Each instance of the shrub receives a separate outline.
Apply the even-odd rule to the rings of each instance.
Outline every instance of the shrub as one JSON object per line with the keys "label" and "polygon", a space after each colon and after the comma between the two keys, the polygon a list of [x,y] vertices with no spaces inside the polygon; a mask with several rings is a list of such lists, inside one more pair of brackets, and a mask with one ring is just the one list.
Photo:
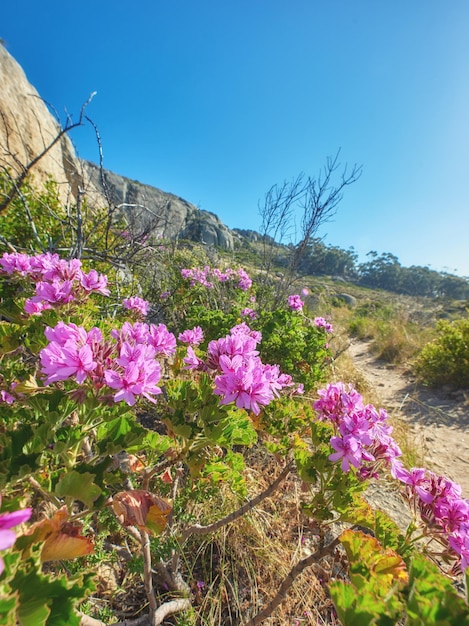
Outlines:
{"label": "shrub", "polygon": [[456,388],[469,388],[469,320],[460,320],[452,321],[440,320],[436,327],[437,337],[423,348],[418,357],[415,364],[416,373],[423,383],[432,386],[450,385]]}

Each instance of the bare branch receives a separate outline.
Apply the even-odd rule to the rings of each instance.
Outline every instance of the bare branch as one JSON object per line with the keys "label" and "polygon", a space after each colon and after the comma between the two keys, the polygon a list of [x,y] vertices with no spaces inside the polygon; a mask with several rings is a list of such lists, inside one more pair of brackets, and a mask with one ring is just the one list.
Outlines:
{"label": "bare branch", "polygon": [[267,192],[263,205],[259,209],[262,220],[262,232],[264,243],[264,277],[263,284],[268,285],[274,259],[275,249],[293,229],[295,212],[301,211],[301,231],[299,241],[290,252],[286,249],[288,264],[281,280],[276,282],[274,306],[278,305],[280,299],[284,297],[294,279],[296,271],[307,247],[321,225],[330,220],[343,197],[344,188],[359,180],[363,169],[355,164],[349,173],[346,165],[338,183],[334,184],[333,180],[340,166],[339,158],[340,148],[333,157],[328,157],[324,167],[317,177],[306,177],[302,173],[290,182],[285,182],[280,186],[275,185]]}
{"label": "bare branch", "polygon": [[288,463],[273,483],[268,486],[265,490],[236,510],[223,518],[207,526],[203,526],[196,524],[190,526],[183,531],[182,536],[183,541],[192,535],[203,535],[211,533],[241,517],[256,506],[265,499],[271,495],[278,488],[282,481],[286,478],[293,468],[293,463]]}
{"label": "bare branch", "polygon": [[283,602],[286,597],[288,592],[298,576],[308,567],[312,565],[328,555],[332,554],[340,541],[338,537],[329,544],[318,549],[314,553],[298,562],[290,571],[282,583],[277,593],[271,601],[255,616],[251,620],[244,625],[247,626],[256,626],[269,617],[278,606]]}
{"label": "bare branch", "polygon": [[70,123],[70,119],[67,123],[57,134],[49,144],[35,157],[26,165],[22,165],[22,171],[13,182],[13,187],[10,193],[0,205],[0,213],[8,208],[14,198],[18,195],[18,191],[21,187],[30,171],[62,138],[65,135],[75,128],[80,127],[83,123],[84,112],[86,108],[90,103],[96,92],[93,92],[88,99],[83,105],[80,114],[78,122],[74,123]]}

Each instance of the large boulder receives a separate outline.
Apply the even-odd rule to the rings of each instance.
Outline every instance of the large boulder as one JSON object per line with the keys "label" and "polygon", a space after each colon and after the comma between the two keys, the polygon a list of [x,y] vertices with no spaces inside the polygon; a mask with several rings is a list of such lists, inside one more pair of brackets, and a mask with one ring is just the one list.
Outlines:
{"label": "large boulder", "polygon": [[[29,163],[46,149],[57,137],[61,130],[61,126],[52,114],[36,90],[29,82],[22,68],[0,43],[0,167],[9,169],[12,176],[17,177]],[[71,140],[65,133],[42,158],[31,168],[31,174],[36,185],[40,187],[50,176],[59,184],[59,192],[63,200],[76,197],[79,185],[89,192],[97,192],[93,189],[90,189],[79,160],[76,156]]]}
{"label": "large boulder", "polygon": [[[34,183],[39,187],[50,177],[59,184],[59,192],[63,201],[73,201],[77,199],[79,190],[83,190],[90,206],[102,207],[107,205],[118,208],[118,213],[123,216],[133,231],[164,238],[186,237],[195,241],[228,249],[233,249],[233,234],[215,214],[200,210],[192,204],[178,196],[100,168],[94,164],[77,158],[71,141],[66,133],[57,140],[62,128],[36,90],[29,82],[21,67],[0,43],[0,168],[9,170],[13,177],[20,175],[34,159],[46,151],[31,170]],[[51,150],[45,150],[52,144]]]}

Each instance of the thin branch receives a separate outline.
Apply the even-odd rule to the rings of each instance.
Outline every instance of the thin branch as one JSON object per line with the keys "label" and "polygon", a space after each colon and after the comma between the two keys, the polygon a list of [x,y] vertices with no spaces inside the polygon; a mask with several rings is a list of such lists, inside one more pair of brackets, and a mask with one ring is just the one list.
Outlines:
{"label": "thin branch", "polygon": [[62,138],[65,135],[75,128],[80,127],[83,123],[84,112],[86,108],[90,103],[96,92],[93,92],[88,99],[83,105],[80,114],[78,122],[72,124],[68,122],[58,133],[52,141],[35,157],[26,165],[22,166],[22,171],[14,181],[13,189],[4,201],[0,205],[0,213],[5,210],[6,210],[13,200],[18,194],[18,189],[21,187],[30,171]]}
{"label": "thin branch", "polygon": [[211,524],[204,526],[196,524],[188,527],[182,532],[182,541],[185,541],[190,535],[203,535],[211,533],[232,522],[239,518],[252,509],[269,496],[277,489],[282,481],[286,478],[293,468],[293,464],[289,463],[285,467],[273,483],[269,487],[235,511],[229,514],[223,518]]}
{"label": "thin branch", "polygon": [[178,612],[190,609],[192,605],[190,599],[186,598],[182,598],[180,599],[175,599],[167,602],[160,606],[156,611],[154,615],[154,626],[159,626],[165,619],[169,615]]}
{"label": "thin branch", "polygon": [[157,609],[157,604],[156,597],[153,585],[151,555],[149,534],[146,530],[140,529],[141,539],[142,537],[142,543],[144,578],[144,583],[146,595],[149,603],[150,614],[149,615],[149,621],[151,626],[156,626],[157,623],[161,623],[155,621],[155,616]]}
{"label": "thin branch", "polygon": [[273,612],[285,599],[288,592],[298,576],[308,567],[312,565],[326,556],[332,554],[340,541],[338,537],[329,544],[318,549],[314,553],[298,562],[290,571],[282,583],[277,593],[271,601],[261,611],[245,624],[245,626],[256,626],[269,617]]}

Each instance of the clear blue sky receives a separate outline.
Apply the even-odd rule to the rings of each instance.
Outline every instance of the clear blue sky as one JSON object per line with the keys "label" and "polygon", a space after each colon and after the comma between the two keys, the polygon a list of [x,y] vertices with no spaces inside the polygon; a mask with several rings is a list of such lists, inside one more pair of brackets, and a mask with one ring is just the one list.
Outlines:
{"label": "clear blue sky", "polygon": [[[101,131],[105,168],[176,194],[217,215],[230,227],[259,228],[258,202],[270,186],[301,173],[316,174],[329,156],[341,148],[342,162],[363,164],[363,176],[347,190],[334,220],[320,230],[327,243],[345,248],[354,246],[363,261],[368,250],[395,253],[403,265],[425,265],[469,276],[469,0],[133,0],[82,0],[78,2],[19,0],[2,5],[0,34],[38,92],[58,110],[76,115],[92,90],[98,92],[87,112]],[[91,129],[79,129],[72,137],[82,158],[98,162],[98,152]]]}

